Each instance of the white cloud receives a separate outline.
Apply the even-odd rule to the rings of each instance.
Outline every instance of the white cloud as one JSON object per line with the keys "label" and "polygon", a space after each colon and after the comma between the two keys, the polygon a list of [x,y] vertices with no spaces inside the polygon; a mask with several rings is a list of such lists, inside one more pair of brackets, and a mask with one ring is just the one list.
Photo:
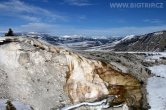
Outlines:
{"label": "white cloud", "polygon": [[41,18],[33,16],[23,15],[19,15],[21,16],[17,16],[28,21],[35,22],[40,22],[41,20]]}
{"label": "white cloud", "polygon": [[54,13],[42,8],[32,5],[26,3],[19,0],[9,0],[11,1],[1,2],[0,3],[0,12],[3,14],[5,14],[9,16],[12,16],[24,18],[27,20],[27,18],[31,18],[29,19],[30,21],[37,20],[38,15],[41,19],[43,17],[52,19],[53,20],[57,20],[57,19],[61,20],[65,20],[65,17]]}
{"label": "white cloud", "polygon": [[68,3],[69,5],[80,6],[85,6],[94,5],[90,3],[89,0],[64,0],[64,3]]}

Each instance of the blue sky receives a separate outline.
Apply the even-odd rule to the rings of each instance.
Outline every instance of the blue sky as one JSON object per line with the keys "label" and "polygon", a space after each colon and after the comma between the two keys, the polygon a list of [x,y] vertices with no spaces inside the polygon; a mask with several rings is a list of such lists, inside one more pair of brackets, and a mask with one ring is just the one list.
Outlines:
{"label": "blue sky", "polygon": [[[162,30],[166,30],[166,0],[133,0],[117,0],[0,0],[0,32],[6,32],[9,27],[18,32],[44,32],[59,35],[73,34],[88,35],[103,35],[118,36],[122,36],[132,34],[142,34],[155,31]],[[148,8],[144,7],[138,8],[137,7],[133,8],[129,7],[130,8],[112,8],[109,3],[162,3],[162,7],[156,7]]]}

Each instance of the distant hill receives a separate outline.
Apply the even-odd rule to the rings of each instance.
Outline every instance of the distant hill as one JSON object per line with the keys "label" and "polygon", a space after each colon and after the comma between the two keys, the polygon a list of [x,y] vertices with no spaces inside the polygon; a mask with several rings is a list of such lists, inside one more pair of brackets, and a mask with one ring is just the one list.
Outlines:
{"label": "distant hill", "polygon": [[143,35],[130,35],[122,38],[118,40],[116,40],[113,42],[102,45],[95,47],[91,47],[90,46],[89,51],[96,51],[94,50],[101,51],[138,51],[143,52],[147,51],[148,53],[148,51],[155,52],[161,52],[166,51],[166,31],[164,30],[165,31],[161,31],[150,33]]}
{"label": "distant hill", "polygon": [[114,51],[151,51],[162,52],[166,50],[166,31],[157,31],[159,32],[155,32],[139,36],[136,36],[128,40],[122,41],[118,43],[118,44],[114,46]]}

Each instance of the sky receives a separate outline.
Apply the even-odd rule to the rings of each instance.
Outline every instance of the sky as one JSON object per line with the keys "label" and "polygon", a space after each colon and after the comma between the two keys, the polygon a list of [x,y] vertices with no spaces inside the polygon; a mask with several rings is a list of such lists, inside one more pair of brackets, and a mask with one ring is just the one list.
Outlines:
{"label": "sky", "polygon": [[[16,32],[41,32],[48,33],[56,35],[92,35],[113,36],[138,35],[161,30],[166,30],[166,0],[0,0],[0,32],[7,32],[8,28],[12,28]],[[117,3],[122,4],[127,4],[127,7],[116,7]],[[134,7],[130,6],[134,3]]]}

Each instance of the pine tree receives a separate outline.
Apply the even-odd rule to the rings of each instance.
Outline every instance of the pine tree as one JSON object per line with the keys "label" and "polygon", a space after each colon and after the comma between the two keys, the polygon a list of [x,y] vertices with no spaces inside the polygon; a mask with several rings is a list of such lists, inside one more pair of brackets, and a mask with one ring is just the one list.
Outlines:
{"label": "pine tree", "polygon": [[8,33],[5,34],[5,36],[14,36],[13,30],[10,28],[9,27]]}

